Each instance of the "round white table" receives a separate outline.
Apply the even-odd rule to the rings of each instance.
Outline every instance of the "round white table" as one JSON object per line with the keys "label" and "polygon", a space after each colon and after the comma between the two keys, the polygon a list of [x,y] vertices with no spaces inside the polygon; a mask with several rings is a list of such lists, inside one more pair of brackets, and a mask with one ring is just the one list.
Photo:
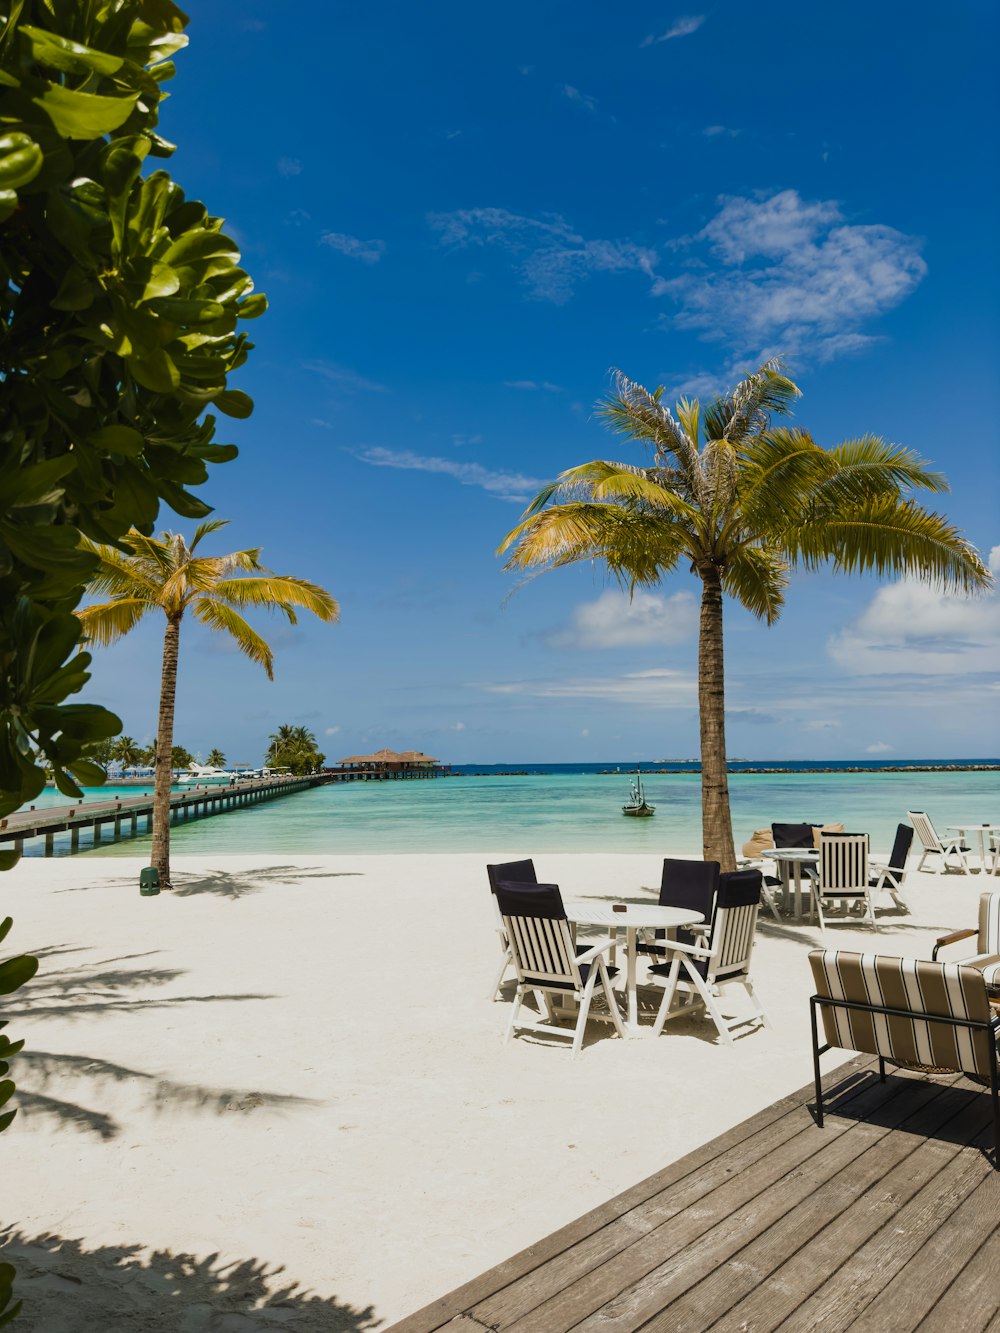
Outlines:
{"label": "round white table", "polygon": [[1000,825],[987,823],[961,825],[953,824],[947,826],[947,832],[957,832],[964,843],[970,835],[975,834],[978,839],[981,869],[985,874],[987,869],[987,863],[986,840],[988,835],[991,844],[996,834],[1000,832]]}
{"label": "round white table", "polygon": [[790,897],[792,898],[793,916],[800,921],[805,915],[802,909],[802,865],[813,866],[817,864],[820,852],[814,848],[772,848],[762,854],[776,862],[783,882],[783,908],[788,911]]}
{"label": "round white table", "polygon": [[660,906],[655,904],[625,903],[626,911],[615,912],[610,902],[571,901],[564,905],[569,922],[578,925],[591,925],[604,927],[613,933],[622,928],[626,929],[627,970],[626,974],[627,1026],[633,1034],[639,1031],[636,983],[636,947],[637,934],[640,929],[659,929],[670,930],[678,927],[698,925],[704,922],[704,915],[692,910]]}

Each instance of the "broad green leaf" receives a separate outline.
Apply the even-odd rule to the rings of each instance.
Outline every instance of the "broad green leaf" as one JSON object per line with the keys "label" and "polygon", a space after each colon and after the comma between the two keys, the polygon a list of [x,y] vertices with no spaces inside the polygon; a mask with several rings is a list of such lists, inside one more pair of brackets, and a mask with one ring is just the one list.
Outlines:
{"label": "broad green leaf", "polygon": [[74,264],[68,267],[58,290],[51,303],[54,309],[74,312],[86,309],[92,304],[97,290],[96,283],[78,266]]}
{"label": "broad green leaf", "polygon": [[39,63],[70,73],[95,73],[109,75],[117,73],[125,62],[123,58],[79,44],[67,38],[31,25],[20,25],[18,32],[27,39],[31,53]]}
{"label": "broad green leaf", "polygon": [[133,349],[126,359],[129,369],[137,381],[145,387],[159,393],[169,394],[180,384],[180,375],[176,366],[170,357],[161,347],[151,344],[141,346],[133,345]]}
{"label": "broad green leaf", "polygon": [[254,405],[251,397],[240,390],[226,390],[212,400],[219,410],[231,417],[241,419],[247,418],[252,414]]}
{"label": "broad green leaf", "polygon": [[20,955],[0,963],[0,995],[11,994],[22,986],[34,976],[38,970],[39,962],[37,958],[30,955]]}
{"label": "broad green leaf", "polygon": [[46,114],[59,134],[66,138],[87,140],[96,139],[120,127],[131,116],[139,93],[127,94],[117,97],[109,97],[75,91],[55,84],[48,84],[43,93],[34,95],[31,100]]}
{"label": "broad green leaf", "polygon": [[87,436],[87,443],[93,447],[104,451],[121,453],[132,457],[137,456],[142,452],[145,442],[143,435],[133,428],[123,425],[110,425],[93,432]]}
{"label": "broad green leaf", "polygon": [[42,149],[28,134],[18,132],[3,135],[0,139],[0,190],[15,190],[30,182],[41,170],[44,160]]}
{"label": "broad green leaf", "polygon": [[268,299],[263,293],[257,293],[248,297],[238,305],[238,314],[241,319],[254,319],[263,314],[268,309]]}

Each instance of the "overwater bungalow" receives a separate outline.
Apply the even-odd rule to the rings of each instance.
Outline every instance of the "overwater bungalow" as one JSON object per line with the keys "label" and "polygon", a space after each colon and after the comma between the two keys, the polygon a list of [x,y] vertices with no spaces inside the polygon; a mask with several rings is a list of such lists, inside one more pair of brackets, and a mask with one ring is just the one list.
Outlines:
{"label": "overwater bungalow", "polygon": [[371,754],[363,756],[350,756],[341,760],[329,771],[340,775],[342,780],[377,780],[411,778],[426,778],[446,775],[451,770],[437,759],[418,751],[410,750],[399,753],[385,747]]}

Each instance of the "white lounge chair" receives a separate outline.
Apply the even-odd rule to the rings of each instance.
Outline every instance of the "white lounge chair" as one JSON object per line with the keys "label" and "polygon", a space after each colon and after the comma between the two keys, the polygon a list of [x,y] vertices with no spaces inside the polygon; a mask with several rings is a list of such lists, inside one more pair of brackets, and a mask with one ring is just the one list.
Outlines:
{"label": "white lounge chair", "polygon": [[[704,1007],[712,1018],[723,1041],[728,1045],[733,1045],[732,1029],[750,1020],[746,1018],[726,1019],[721,1012],[714,992],[725,985],[737,983],[743,986],[754,1007],[754,1014],[769,1028],[771,1024],[754,991],[749,972],[761,894],[761,873],[751,869],[720,874],[718,894],[710,934],[704,944],[689,944],[679,941],[664,941],[670,961],[651,966],[650,973],[667,979],[654,1026],[654,1034],[660,1036],[667,1020]],[[683,1003],[672,1011],[671,1005],[679,990]]]}
{"label": "white lounge chair", "polygon": [[906,863],[914,835],[914,830],[910,825],[898,824],[892,851],[886,864],[872,863],[869,868],[872,875],[869,886],[877,892],[884,891],[890,895],[896,905],[908,911],[908,906],[901,892],[907,876]]}
{"label": "white lounge chair", "polygon": [[532,885],[537,884],[537,875],[531,858],[515,862],[486,865],[493,901],[498,935],[503,958],[490,998],[495,1000],[500,994],[506,972],[514,966],[510,944],[495,897],[497,885],[502,882],[522,883]]}
{"label": "white lounge chair", "polygon": [[[588,1016],[610,1020],[619,1036],[626,1035],[611,982],[618,970],[607,965],[606,956],[613,946],[613,940],[607,939],[577,954],[559,889],[554,885],[498,883],[496,897],[509,943],[517,980],[513,1009],[505,1040],[510,1042],[516,1029],[524,996],[528,991],[575,1000],[579,1008],[573,1039],[573,1056],[579,1055]],[[598,989],[606,1002],[608,1014],[590,1013],[592,1001]],[[539,1031],[559,1033],[558,1027],[547,1027]]]}
{"label": "white lounge chair", "polygon": [[908,816],[923,847],[921,858],[916,868],[919,873],[929,855],[940,855],[945,872],[951,868],[947,860],[948,855],[958,856],[962,873],[969,873],[969,866],[966,854],[969,850],[959,837],[950,837],[943,840],[938,836],[928,815],[924,812],[908,811]]}
{"label": "white lounge chair", "polygon": [[849,903],[863,901],[867,909],[866,916],[877,931],[869,872],[869,838],[867,834],[825,833],[820,836],[820,852],[817,875],[810,885],[821,931],[826,933],[826,921],[823,911],[823,902],[833,900]]}

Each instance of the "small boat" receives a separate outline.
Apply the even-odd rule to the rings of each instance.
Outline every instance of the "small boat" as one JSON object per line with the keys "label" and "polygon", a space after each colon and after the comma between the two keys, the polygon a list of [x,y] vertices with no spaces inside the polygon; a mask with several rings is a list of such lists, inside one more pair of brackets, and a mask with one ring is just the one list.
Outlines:
{"label": "small boat", "polygon": [[635,781],[630,784],[630,800],[622,806],[622,813],[627,816],[638,817],[651,817],[655,812],[655,806],[647,802],[645,798],[641,778],[641,773],[637,769]]}

